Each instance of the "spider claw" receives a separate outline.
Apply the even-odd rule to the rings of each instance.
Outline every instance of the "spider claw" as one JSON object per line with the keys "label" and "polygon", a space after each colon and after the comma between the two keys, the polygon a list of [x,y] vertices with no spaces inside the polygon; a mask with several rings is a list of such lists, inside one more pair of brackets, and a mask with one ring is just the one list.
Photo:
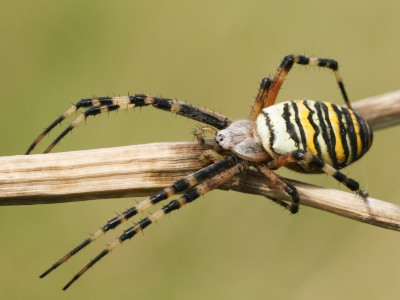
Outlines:
{"label": "spider claw", "polygon": [[364,199],[367,199],[369,196],[368,192],[362,191],[364,190],[360,190],[356,192],[356,194]]}

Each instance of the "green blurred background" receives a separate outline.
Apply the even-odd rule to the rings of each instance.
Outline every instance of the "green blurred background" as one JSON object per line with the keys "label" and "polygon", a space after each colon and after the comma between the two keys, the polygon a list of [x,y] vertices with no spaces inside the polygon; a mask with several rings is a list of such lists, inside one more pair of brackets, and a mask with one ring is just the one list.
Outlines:
{"label": "green blurred background", "polygon": [[[399,88],[400,1],[338,1],[332,2],[310,1],[53,1],[34,1],[1,1],[0,81],[1,93],[0,127],[2,138],[0,155],[21,155],[37,134],[75,101],[85,97],[145,93],[177,98],[214,109],[234,118],[247,118],[261,78],[273,74],[283,56],[290,52],[338,59],[350,97],[354,100],[390,91]],[[65,293],[60,290],[68,279],[122,231],[113,232],[43,280],[39,280],[38,274],[117,212],[131,206],[139,199],[117,199],[65,204],[7,207],[0,208],[1,253],[0,260],[0,299],[348,299],[400,299],[400,234],[304,207],[299,215],[292,216],[264,198],[232,192],[214,191],[188,207],[162,220],[103,260]],[[92,119],[68,136],[55,150],[63,151],[155,142],[193,140],[191,132],[197,123],[148,108],[140,110],[110,114]],[[376,131],[373,147],[365,158],[344,172],[361,181],[373,197],[399,203],[400,192],[398,169],[400,165],[398,157],[400,128]],[[296,67],[284,85],[280,99],[306,98],[342,103],[333,75],[325,70]],[[279,174],[325,186],[341,188],[333,179],[323,175],[303,176],[284,170]]]}

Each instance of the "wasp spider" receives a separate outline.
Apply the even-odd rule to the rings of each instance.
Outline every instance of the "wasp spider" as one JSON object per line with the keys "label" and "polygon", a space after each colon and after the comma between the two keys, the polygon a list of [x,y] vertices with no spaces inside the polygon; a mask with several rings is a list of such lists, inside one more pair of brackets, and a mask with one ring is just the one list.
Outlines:
{"label": "wasp spider", "polygon": [[[248,120],[233,121],[227,117],[207,109],[198,107],[173,99],[154,97],[140,94],[122,97],[106,97],[82,99],[65,112],[40,134],[25,153],[30,153],[35,147],[55,126],[80,109],[85,110],[44,150],[49,153],[63,137],[88,117],[109,111],[148,106],[174,113],[206,124],[205,129],[216,128],[214,155],[206,154],[210,159],[209,165],[183,178],[111,219],[102,227],[50,267],[40,277],[45,276],[102,235],[150,207],[179,193],[184,194],[124,231],[122,235],[103,250],[71,279],[63,288],[65,290],[91,267],[114,249],[165,215],[184,206],[229,180],[234,176],[250,168],[257,170],[289,195],[292,201],[286,202],[280,199],[272,199],[295,215],[299,208],[299,196],[295,188],[272,171],[284,166],[299,172],[312,173],[326,173],[362,197],[367,198],[367,193],[361,190],[357,181],[349,178],[338,170],[358,160],[371,146],[373,135],[366,121],[353,111],[338,70],[338,64],[335,60],[307,57],[300,55],[288,55],[282,61],[274,78],[263,78]],[[308,100],[296,100],[275,104],[276,98],[285,78],[294,64],[315,66],[332,69],[347,107],[347,108],[330,103]],[[202,140],[201,132],[198,139]]]}

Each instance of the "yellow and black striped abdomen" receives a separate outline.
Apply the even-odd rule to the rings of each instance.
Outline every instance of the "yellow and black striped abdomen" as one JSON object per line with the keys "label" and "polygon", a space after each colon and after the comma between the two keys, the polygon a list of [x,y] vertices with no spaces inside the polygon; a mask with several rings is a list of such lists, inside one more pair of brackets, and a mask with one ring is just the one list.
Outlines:
{"label": "yellow and black striped abdomen", "polygon": [[[257,127],[258,133],[267,152],[273,157],[286,154],[296,150],[303,150],[322,159],[326,163],[337,169],[343,168],[360,158],[371,147],[373,136],[372,132],[367,122],[354,112],[344,107],[327,102],[323,102],[308,100],[296,100],[276,104],[262,110],[257,119]],[[302,165],[304,171],[310,171],[307,165]]]}

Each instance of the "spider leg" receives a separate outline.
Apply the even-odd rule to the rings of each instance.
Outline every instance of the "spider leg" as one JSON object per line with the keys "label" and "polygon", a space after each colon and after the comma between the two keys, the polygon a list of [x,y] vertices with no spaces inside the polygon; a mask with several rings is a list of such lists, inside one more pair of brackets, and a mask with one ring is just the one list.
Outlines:
{"label": "spider leg", "polygon": [[200,162],[204,165],[207,165],[214,162],[222,160],[225,157],[214,150],[210,149],[202,152],[199,158]]}
{"label": "spider leg", "polygon": [[264,78],[259,89],[258,95],[252,109],[249,119],[254,121],[263,108],[268,107],[274,104],[277,96],[286,77],[294,64],[314,66],[331,69],[333,71],[340,90],[346,104],[349,109],[352,109],[351,105],[340,74],[338,68],[338,63],[336,60],[323,58],[308,57],[301,55],[296,55],[292,54],[284,57],[278,69],[276,74],[272,80],[268,78]]}
{"label": "spider leg", "polygon": [[368,193],[360,189],[360,184],[356,181],[348,177],[344,174],[338,170],[327,164],[321,159],[309,153],[302,150],[297,150],[290,153],[280,156],[276,159],[268,163],[268,167],[272,169],[276,169],[290,164],[297,163],[305,163],[308,168],[314,170],[318,170],[323,172],[331,176],[351,190],[355,192],[363,198],[365,199],[368,197]]}
{"label": "spider leg", "polygon": [[193,134],[197,140],[200,144],[204,144],[205,143],[205,139],[204,138],[206,134],[206,133],[213,134],[215,135],[217,131],[215,128],[216,127],[206,126],[199,126],[193,130]]}
{"label": "spider leg", "polygon": [[249,120],[255,121],[257,117],[260,113],[263,108],[270,89],[273,82],[270,78],[266,77],[264,78],[263,78],[258,91],[255,101],[253,105],[250,113]]}
{"label": "spider leg", "polygon": [[267,198],[271,200],[274,202],[284,208],[290,211],[290,209],[292,205],[290,204],[289,204],[283,200],[277,198],[269,197]]}
{"label": "spider leg", "polygon": [[302,65],[317,66],[331,69],[334,73],[337,82],[345,102],[348,108],[352,109],[341,77],[338,68],[338,63],[336,60],[323,58],[308,57],[301,55],[289,55],[284,57],[273,80],[273,83],[270,91],[267,96],[264,107],[268,107],[274,103],[285,78],[291,69],[294,63]]}
{"label": "spider leg", "polygon": [[287,209],[293,214],[297,213],[299,209],[299,195],[296,188],[292,185],[287,182],[281,177],[272,171],[267,167],[263,165],[262,165],[257,168],[259,172],[260,172],[266,176],[272,183],[273,184],[277,186],[287,193],[291,198],[291,205],[288,204],[282,200],[274,199],[270,199]]}
{"label": "spider leg", "polygon": [[90,268],[114,249],[119,246],[125,241],[134,237],[137,233],[142,231],[151,224],[159,220],[159,219],[175,210],[179,209],[185,205],[195,200],[202,195],[216,188],[237,174],[245,170],[247,166],[245,162],[239,162],[231,167],[219,173],[214,174],[202,183],[193,188],[189,189],[183,196],[178,199],[171,201],[160,209],[156,211],[140,221],[135,225],[125,230],[122,235],[103,250],[73,277],[62,289],[65,290],[78,279]]}
{"label": "spider leg", "polygon": [[73,122],[69,124],[67,128],[62,131],[51,143],[45,150],[44,153],[49,153],[60,141],[63,138],[76,127],[84,121],[90,116],[94,116],[101,113],[114,111],[115,110],[121,110],[130,108],[135,107],[131,104],[125,103],[121,104],[112,104],[105,106],[93,107],[89,108],[76,118]]}
{"label": "spider leg", "polygon": [[25,154],[29,154],[42,139],[56,126],[71,115],[76,112],[81,108],[85,108],[105,106],[115,104],[124,103],[126,97],[101,97],[97,98],[90,98],[82,99],[77,102],[61,115],[46,128],[34,141],[27,150]]}
{"label": "spider leg", "polygon": [[148,106],[150,105],[160,110],[169,111],[212,126],[218,129],[226,128],[232,121],[225,116],[205,108],[194,106],[175,99],[153,97],[147,95],[137,94],[137,95],[117,97],[104,97],[89,99],[83,99],[79,101],[50,124],[34,141],[29,147],[25,154],[29,154],[36,146],[55,126],[59,124],[73,113],[77,111],[81,108],[87,108],[84,112],[63,131],[45,151],[45,153],[50,151],[64,136],[89,116],[93,116],[98,114],[115,110],[125,109]]}
{"label": "spider leg", "polygon": [[158,203],[171,197],[176,194],[184,191],[197,185],[210,177],[214,177],[218,174],[237,164],[237,159],[233,156],[228,156],[222,160],[218,161],[183,178],[178,180],[170,186],[165,188],[156,194],[140,202],[136,205],[126,210],[121,214],[111,219],[104,225],[81,243],[56,262],[38,277],[42,278],[64,263],[70,258],[98,238],[104,235],[108,231],[115,228],[140,212],[144,211]]}

